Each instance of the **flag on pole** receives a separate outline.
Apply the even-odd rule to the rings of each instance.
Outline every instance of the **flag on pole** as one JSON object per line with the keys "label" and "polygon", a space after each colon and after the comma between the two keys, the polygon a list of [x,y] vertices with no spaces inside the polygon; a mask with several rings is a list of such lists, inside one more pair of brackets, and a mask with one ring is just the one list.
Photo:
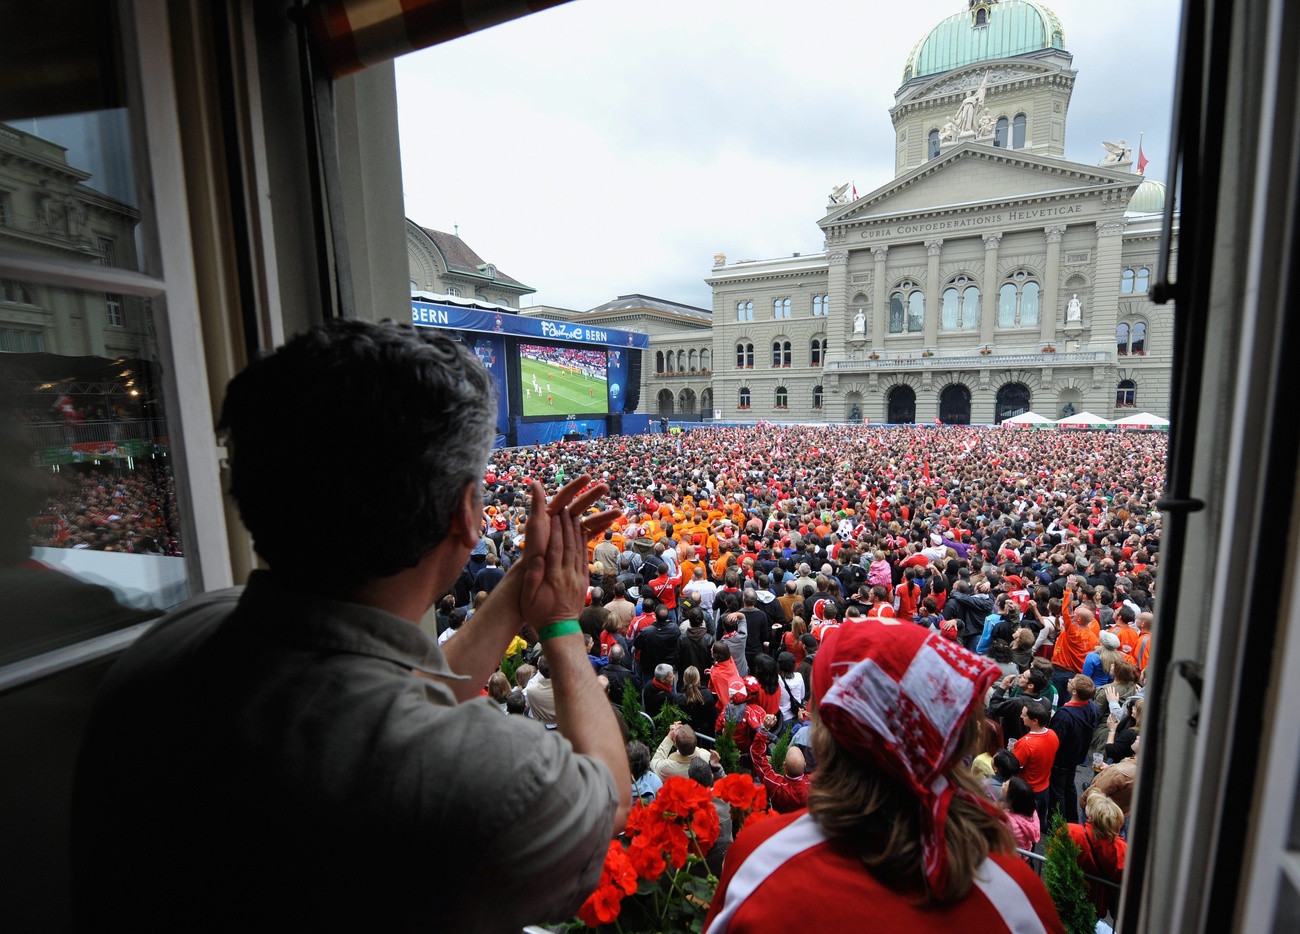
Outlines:
{"label": "flag on pole", "polygon": [[935,424],[937,425],[941,425],[943,424],[940,417],[936,416],[935,420]]}
{"label": "flag on pole", "polygon": [[859,198],[858,194],[856,190],[856,185],[854,181],[852,191],[852,200],[855,201]]}
{"label": "flag on pole", "polygon": [[1139,150],[1137,164],[1138,173],[1144,175],[1146,166],[1150,161],[1145,157],[1143,150],[1141,134],[1140,135]]}

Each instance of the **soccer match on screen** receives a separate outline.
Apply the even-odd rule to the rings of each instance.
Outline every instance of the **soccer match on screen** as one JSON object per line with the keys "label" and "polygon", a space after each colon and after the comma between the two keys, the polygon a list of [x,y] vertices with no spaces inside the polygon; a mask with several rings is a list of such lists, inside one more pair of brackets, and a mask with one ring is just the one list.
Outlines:
{"label": "soccer match on screen", "polygon": [[607,359],[605,351],[566,347],[532,345],[520,343],[519,347],[524,416],[558,416],[584,414],[606,414],[608,407],[607,384]]}

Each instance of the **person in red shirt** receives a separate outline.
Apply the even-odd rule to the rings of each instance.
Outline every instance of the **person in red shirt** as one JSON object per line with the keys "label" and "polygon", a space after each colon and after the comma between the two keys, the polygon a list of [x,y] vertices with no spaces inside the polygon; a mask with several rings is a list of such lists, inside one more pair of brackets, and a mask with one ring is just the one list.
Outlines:
{"label": "person in red shirt", "polygon": [[897,618],[908,621],[915,621],[921,601],[921,587],[915,582],[916,571],[913,567],[904,568],[904,580],[896,590],[898,605],[896,613]]}
{"label": "person in red shirt", "polygon": [[1032,702],[1022,707],[1021,718],[1029,732],[1016,742],[1013,751],[1021,766],[1021,776],[1033,791],[1042,834],[1046,837],[1047,829],[1051,771],[1059,746],[1059,736],[1048,728],[1052,711],[1044,704]]}
{"label": "person in red shirt", "polygon": [[[1014,841],[1002,814],[962,762],[977,747],[983,695],[1000,670],[994,664],[919,626],[891,626],[860,619],[828,634],[815,658],[813,670],[813,742],[818,761],[817,779],[809,790],[808,809],[772,817],[743,829],[730,850],[705,923],[706,934],[768,934],[775,920],[788,915],[791,891],[801,893],[799,928],[818,931],[860,931],[868,914],[871,925],[898,932],[950,930],[998,934],[1029,929],[1061,934],[1065,931],[1041,880],[1017,857]],[[961,859],[951,860],[950,849],[960,851]]]}
{"label": "person in red shirt", "polygon": [[787,751],[782,774],[778,774],[772,766],[768,756],[768,743],[775,738],[771,732],[777,728],[779,721],[778,716],[770,715],[764,719],[761,729],[757,730],[751,745],[751,756],[755,770],[767,791],[771,809],[783,814],[806,808],[810,784],[805,773],[806,761],[798,746],[790,745]]}
{"label": "person in red shirt", "polygon": [[658,575],[646,585],[650,591],[669,611],[669,619],[675,622],[679,621],[677,609],[677,588],[682,584],[682,571],[680,565],[673,565],[671,576],[667,562],[662,562]]}
{"label": "person in red shirt", "polygon": [[[1079,848],[1079,866],[1086,875],[1108,880],[1117,884],[1121,882],[1125,864],[1127,843],[1117,835],[1124,822],[1123,812],[1116,803],[1104,795],[1095,795],[1090,798],[1086,807],[1087,825],[1067,824],[1071,838]],[[1087,880],[1089,894],[1093,901],[1099,918],[1105,918],[1118,904],[1118,894],[1106,886]]]}

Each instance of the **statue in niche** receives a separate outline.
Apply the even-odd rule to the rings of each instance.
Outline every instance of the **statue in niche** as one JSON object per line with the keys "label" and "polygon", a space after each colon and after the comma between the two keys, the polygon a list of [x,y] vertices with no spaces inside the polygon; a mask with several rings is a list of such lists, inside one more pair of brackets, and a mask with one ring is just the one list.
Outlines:
{"label": "statue in niche", "polygon": [[854,334],[865,334],[866,317],[863,309],[859,307],[854,318]]}
{"label": "statue in niche", "polygon": [[989,73],[986,71],[978,87],[970,92],[964,99],[952,121],[958,134],[973,133],[977,130],[979,113],[984,107]]}
{"label": "statue in niche", "polygon": [[1066,319],[1067,323],[1077,323],[1082,321],[1082,304],[1078,297],[1076,292],[1070,301],[1067,305],[1066,314]]}

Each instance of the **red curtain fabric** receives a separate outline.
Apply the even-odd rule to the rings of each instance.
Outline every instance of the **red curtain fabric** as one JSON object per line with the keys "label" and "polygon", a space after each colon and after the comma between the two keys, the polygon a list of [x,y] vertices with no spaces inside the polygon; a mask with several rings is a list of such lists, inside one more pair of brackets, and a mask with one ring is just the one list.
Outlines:
{"label": "red curtain fabric", "polygon": [[327,70],[332,78],[339,78],[387,60],[564,3],[569,0],[317,0],[308,7],[309,22],[317,49],[324,57]]}

